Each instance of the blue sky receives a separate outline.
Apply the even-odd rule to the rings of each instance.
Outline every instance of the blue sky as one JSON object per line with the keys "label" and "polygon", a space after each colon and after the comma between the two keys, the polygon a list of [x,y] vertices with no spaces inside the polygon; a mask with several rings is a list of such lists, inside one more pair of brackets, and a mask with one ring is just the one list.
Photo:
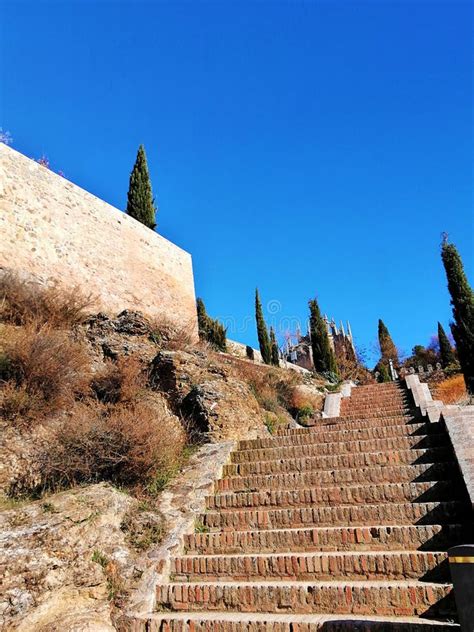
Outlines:
{"label": "blue sky", "polygon": [[23,2],[1,2],[1,84],[0,125],[14,136],[13,147],[34,158],[46,153],[54,170],[63,170],[68,178],[123,210],[129,177],[138,144],[144,142],[159,208],[158,231],[193,254],[197,295],[203,296],[209,312],[229,323],[231,337],[256,345],[253,317],[254,288],[258,285],[271,322],[281,331],[307,318],[307,299],[317,296],[323,311],[338,319],[350,319],[357,343],[370,350],[376,338],[377,318],[383,317],[397,345],[408,352],[414,344],[427,344],[439,318],[447,328],[450,316],[449,299],[439,255],[440,232],[447,231],[461,252],[470,281],[474,282],[473,239],[473,87],[472,4],[452,2],[108,2]]}

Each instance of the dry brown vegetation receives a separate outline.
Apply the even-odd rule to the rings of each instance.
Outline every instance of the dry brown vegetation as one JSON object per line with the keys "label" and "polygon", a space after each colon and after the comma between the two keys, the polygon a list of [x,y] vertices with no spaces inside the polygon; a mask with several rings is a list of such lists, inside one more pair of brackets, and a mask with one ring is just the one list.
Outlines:
{"label": "dry brown vegetation", "polygon": [[18,275],[11,272],[2,272],[0,276],[0,321],[16,325],[33,324],[38,327],[46,323],[53,328],[69,328],[85,319],[86,311],[94,305],[94,298],[90,295],[86,295],[77,288],[66,288],[56,284],[44,286],[33,280],[21,279]]}
{"label": "dry brown vegetation", "polygon": [[160,344],[170,350],[183,350],[193,345],[195,341],[193,334],[193,323],[189,323],[184,325],[180,325],[172,321],[165,316],[161,316],[150,319],[150,336],[154,342]]}
{"label": "dry brown vegetation", "polygon": [[21,418],[26,421],[42,418],[46,415],[71,406],[76,398],[87,393],[90,376],[90,361],[82,345],[72,340],[68,333],[54,329],[47,324],[40,326],[30,322],[23,327],[11,328],[0,343],[0,382],[3,386],[0,393],[0,411],[3,416],[9,419]]}
{"label": "dry brown vegetation", "polygon": [[80,483],[107,480],[119,485],[146,487],[155,478],[171,471],[179,460],[185,443],[185,433],[175,418],[167,412],[165,406],[151,399],[129,404],[123,404],[107,407],[88,404],[76,405],[70,423],[62,424],[55,434],[50,450],[42,455],[43,488],[58,488]]}
{"label": "dry brown vegetation", "polygon": [[438,383],[435,388],[435,398],[441,400],[446,404],[452,404],[461,403],[467,400],[468,397],[465,384],[464,378],[462,374],[457,374]]}
{"label": "dry brown vegetation", "polygon": [[[11,494],[37,493],[83,483],[109,481],[119,485],[157,491],[181,462],[186,439],[186,432],[178,419],[169,412],[163,396],[148,389],[148,367],[133,355],[121,355],[114,361],[97,358],[78,325],[84,320],[88,300],[78,292],[61,290],[56,286],[48,287],[4,273],[0,278],[0,319],[3,323],[0,333],[0,419],[6,428],[18,429],[21,434],[20,442],[35,443],[36,429],[41,431],[42,440],[35,451],[36,471],[17,476],[10,486]],[[167,328],[162,336],[173,344],[185,344],[185,334]]]}
{"label": "dry brown vegetation", "polygon": [[125,357],[121,356],[114,362],[108,360],[105,364],[104,368],[96,374],[92,380],[91,385],[92,390],[100,402],[106,404],[131,403],[141,398],[146,392],[146,386],[147,380],[146,371],[138,358],[134,356]]}

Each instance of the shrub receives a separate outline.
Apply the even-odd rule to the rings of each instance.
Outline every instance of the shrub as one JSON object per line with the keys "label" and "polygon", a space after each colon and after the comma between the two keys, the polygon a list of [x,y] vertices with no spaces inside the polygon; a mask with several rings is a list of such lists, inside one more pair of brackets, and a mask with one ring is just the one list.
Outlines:
{"label": "shrub", "polygon": [[65,332],[57,331],[46,325],[39,328],[31,324],[15,331],[3,345],[2,373],[0,378],[3,382],[1,407],[3,416],[10,418],[20,416],[28,417],[37,416],[71,406],[76,397],[87,392],[89,380],[89,358],[80,344],[73,341]]}
{"label": "shrub", "polygon": [[141,397],[145,392],[145,387],[147,380],[140,362],[137,357],[131,356],[127,357],[121,356],[115,363],[110,361],[106,363],[105,368],[93,378],[91,385],[93,391],[96,395],[100,402],[107,404],[125,403],[135,401]]}
{"label": "shrub", "polygon": [[93,407],[85,404],[76,405],[72,418],[58,429],[49,449],[42,456],[43,488],[51,489],[81,483],[91,483],[105,480],[120,485],[146,485],[161,473],[174,469],[184,447],[185,435],[177,419],[168,412],[161,398],[154,397],[131,404],[122,404],[110,407],[97,405]]}
{"label": "shrub", "polygon": [[193,332],[194,324],[192,323],[180,325],[164,316],[159,316],[150,320],[150,339],[157,344],[164,348],[171,350],[184,350],[193,344],[194,340]]}
{"label": "shrub", "polygon": [[467,399],[467,392],[463,375],[461,374],[457,374],[439,383],[436,387],[436,398],[441,400],[446,404],[454,404],[462,402]]}
{"label": "shrub", "polygon": [[59,328],[68,328],[84,320],[86,316],[86,310],[92,306],[94,302],[91,295],[86,295],[77,287],[68,289],[57,284],[44,286],[35,281],[22,279],[17,275],[11,272],[2,272],[0,276],[0,320],[16,325],[22,325],[34,323],[40,326],[46,323],[52,327]]}

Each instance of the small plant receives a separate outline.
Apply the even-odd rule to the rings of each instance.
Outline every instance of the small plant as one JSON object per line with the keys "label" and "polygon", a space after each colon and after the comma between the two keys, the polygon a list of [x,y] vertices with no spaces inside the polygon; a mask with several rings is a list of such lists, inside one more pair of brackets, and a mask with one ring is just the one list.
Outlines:
{"label": "small plant", "polygon": [[93,551],[92,558],[91,558],[93,562],[98,564],[104,569],[106,568],[109,562],[107,556],[97,549]]}
{"label": "small plant", "polygon": [[45,513],[57,513],[58,509],[57,511],[56,507],[50,502],[47,501],[42,503],[42,508]]}
{"label": "small plant", "polygon": [[201,519],[196,519],[194,527],[195,533],[208,533],[209,531],[209,527],[203,523]]}

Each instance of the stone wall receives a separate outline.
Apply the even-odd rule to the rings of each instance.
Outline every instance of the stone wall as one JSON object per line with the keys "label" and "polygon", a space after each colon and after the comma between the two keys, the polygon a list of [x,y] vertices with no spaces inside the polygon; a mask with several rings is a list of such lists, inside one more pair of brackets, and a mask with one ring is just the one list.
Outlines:
{"label": "stone wall", "polygon": [[80,286],[95,296],[100,310],[114,314],[126,308],[138,310],[149,316],[162,315],[190,328],[197,335],[194,283],[191,255],[133,219],[69,181],[0,142],[0,229],[1,233],[0,268],[12,269],[22,274],[31,274],[46,283],[55,280],[69,286]]}

